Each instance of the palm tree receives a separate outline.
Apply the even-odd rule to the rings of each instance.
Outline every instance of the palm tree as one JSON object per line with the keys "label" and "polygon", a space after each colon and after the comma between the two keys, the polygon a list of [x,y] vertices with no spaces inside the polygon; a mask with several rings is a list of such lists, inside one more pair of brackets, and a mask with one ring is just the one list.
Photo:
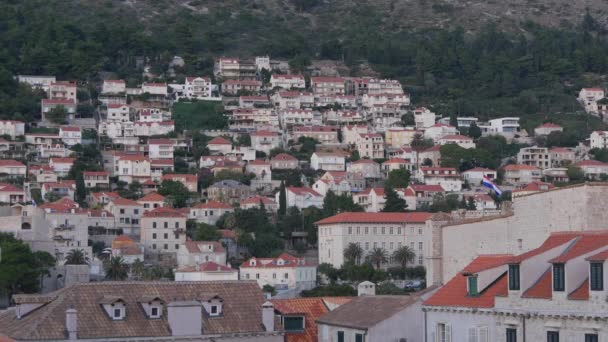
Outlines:
{"label": "palm tree", "polygon": [[66,256],[66,259],[65,264],[68,265],[84,265],[89,263],[89,260],[84,253],[85,252],[81,249],[72,249],[74,250],[70,250]]}
{"label": "palm tree", "polygon": [[363,254],[363,250],[358,244],[354,243],[349,243],[345,249],[344,250],[343,254],[345,259],[349,262],[358,264],[360,259],[361,258]]}
{"label": "palm tree", "polygon": [[386,250],[382,248],[376,247],[377,248],[373,248],[368,256],[369,260],[374,264],[375,264],[377,269],[379,269],[381,265],[381,264],[389,262],[388,261],[388,254]]}
{"label": "palm tree", "polygon": [[132,263],[131,268],[131,274],[137,279],[141,279],[143,276],[145,272],[145,266],[143,262],[138,258]]}
{"label": "palm tree", "polygon": [[402,246],[395,250],[392,255],[393,259],[399,263],[405,268],[407,264],[414,261],[416,256],[414,252],[410,247],[406,246]]}
{"label": "palm tree", "polygon": [[111,280],[125,280],[128,276],[128,266],[125,262],[123,258],[119,256],[113,256],[107,261],[105,265],[106,279]]}

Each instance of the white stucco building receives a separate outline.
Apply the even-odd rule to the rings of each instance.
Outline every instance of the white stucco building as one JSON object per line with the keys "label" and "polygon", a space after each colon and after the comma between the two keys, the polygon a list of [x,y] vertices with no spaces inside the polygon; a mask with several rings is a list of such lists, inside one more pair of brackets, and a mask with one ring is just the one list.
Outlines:
{"label": "white stucco building", "polygon": [[298,258],[285,253],[275,258],[259,258],[253,257],[241,264],[239,279],[244,280],[256,280],[259,286],[270,285],[279,290],[293,289],[302,290],[312,289],[316,283],[316,273],[317,266],[303,258]]}

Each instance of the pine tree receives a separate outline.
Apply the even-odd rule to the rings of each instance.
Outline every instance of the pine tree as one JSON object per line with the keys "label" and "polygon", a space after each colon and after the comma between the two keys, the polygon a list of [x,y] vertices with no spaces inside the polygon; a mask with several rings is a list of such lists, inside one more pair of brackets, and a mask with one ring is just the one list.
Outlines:
{"label": "pine tree", "polygon": [[286,213],[287,207],[286,190],[285,186],[284,181],[282,181],[280,186],[279,203],[279,210],[278,212],[279,216],[284,216]]}
{"label": "pine tree", "polygon": [[76,198],[77,202],[81,203],[81,204],[85,202],[86,198],[86,189],[83,174],[82,172],[79,172],[76,178]]}
{"label": "pine tree", "polygon": [[397,192],[393,188],[388,185],[386,185],[384,189],[386,201],[384,207],[383,212],[404,212],[407,207],[406,201],[398,196]]}

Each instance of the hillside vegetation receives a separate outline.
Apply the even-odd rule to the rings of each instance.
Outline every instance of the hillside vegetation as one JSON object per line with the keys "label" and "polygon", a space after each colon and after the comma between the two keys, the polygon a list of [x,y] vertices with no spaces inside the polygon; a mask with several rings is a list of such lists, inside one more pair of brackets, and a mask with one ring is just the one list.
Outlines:
{"label": "hillside vegetation", "polygon": [[142,80],[140,60],[149,59],[153,72],[163,78],[169,62],[175,54],[184,57],[187,66],[177,70],[178,77],[196,74],[210,74],[214,58],[221,55],[249,56],[265,54],[302,63],[311,59],[331,59],[343,61],[351,75],[357,75],[362,63],[368,63],[384,77],[398,78],[406,87],[416,104],[433,104],[435,110],[442,114],[478,116],[482,119],[504,115],[547,115],[578,111],[574,95],[583,85],[601,85],[608,66],[605,23],[608,3],[603,1],[586,1],[589,11],[576,1],[555,0],[551,2],[526,0],[493,1],[383,0],[326,1],[316,0],[228,0],[222,1],[190,0],[116,0],[96,1],[74,0],[13,0],[0,3],[0,43],[0,116],[7,117],[18,115],[27,119],[37,115],[36,97],[15,86],[11,74],[51,74],[63,78],[99,80],[103,72],[110,72],[134,85]]}

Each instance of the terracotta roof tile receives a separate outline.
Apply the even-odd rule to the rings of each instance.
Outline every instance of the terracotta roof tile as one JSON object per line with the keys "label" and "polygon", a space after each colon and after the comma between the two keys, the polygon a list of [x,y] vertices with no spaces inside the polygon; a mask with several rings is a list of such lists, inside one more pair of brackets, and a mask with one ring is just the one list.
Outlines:
{"label": "terracotta roof tile", "polygon": [[388,213],[380,212],[376,213],[366,212],[350,212],[346,213],[342,213],[320,220],[315,223],[319,225],[341,223],[419,223],[426,222],[432,215],[432,213],[422,212],[396,213]]}
{"label": "terracotta roof tile", "polygon": [[419,300],[418,296],[379,295],[374,296],[363,296],[355,297],[350,301],[327,313],[317,320],[317,323],[360,329],[365,329],[370,328],[383,321],[393,316]]}
{"label": "terracotta roof tile", "polygon": [[185,218],[186,216],[181,212],[177,210],[171,208],[165,207],[159,207],[145,213],[144,213],[143,217],[145,218],[156,217],[170,217]]}
{"label": "terracotta roof tile", "polygon": [[577,288],[568,295],[568,299],[573,300],[588,300],[589,298],[589,278],[586,278]]}
{"label": "terracotta roof tile", "polygon": [[161,202],[165,200],[165,197],[161,195],[156,192],[152,192],[137,200],[139,202]]}
{"label": "terracotta roof tile", "polygon": [[207,209],[234,209],[231,205],[212,200],[206,203],[201,203],[194,206],[192,207],[194,208]]}
{"label": "terracotta roof tile", "polygon": [[215,137],[206,144],[210,145],[208,144],[228,145],[230,145],[233,144],[229,141],[222,137]]}
{"label": "terracotta roof tile", "polygon": [[552,299],[552,271],[550,265],[543,274],[537,281],[537,282],[522,294],[522,298],[529,298]]}

